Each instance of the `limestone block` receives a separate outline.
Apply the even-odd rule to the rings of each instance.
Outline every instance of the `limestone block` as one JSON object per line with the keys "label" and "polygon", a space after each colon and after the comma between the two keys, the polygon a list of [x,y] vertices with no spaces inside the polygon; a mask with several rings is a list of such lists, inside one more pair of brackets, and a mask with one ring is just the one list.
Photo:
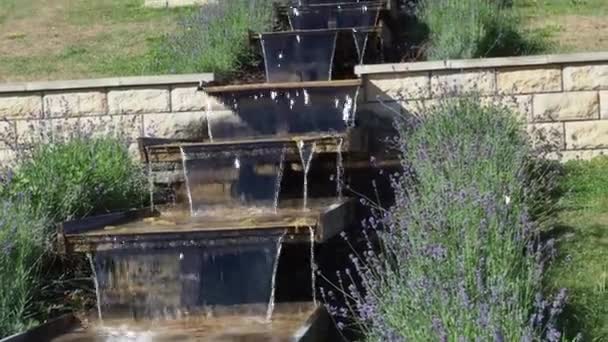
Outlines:
{"label": "limestone block", "polygon": [[455,95],[474,92],[483,95],[495,94],[496,90],[495,74],[493,70],[475,70],[462,72],[448,71],[434,72],[431,78],[431,87],[433,97]]}
{"label": "limestone block", "polygon": [[365,88],[367,101],[402,101],[410,99],[426,98],[430,98],[430,75],[427,71],[420,73],[410,73],[390,74],[370,75],[369,80],[365,84]]}
{"label": "limestone block", "polygon": [[201,5],[212,2],[213,1],[218,1],[216,0],[167,0],[167,6],[170,7],[190,6],[197,5]]}
{"label": "limestone block", "polygon": [[0,96],[0,119],[17,119],[42,118],[43,111],[42,100],[42,95],[25,95],[21,96],[15,95],[13,96]]}
{"label": "limestone block", "polygon": [[17,159],[17,155],[14,150],[6,149],[0,149],[0,172],[5,171],[5,167],[10,169],[15,163]]}
{"label": "limestone block", "polygon": [[15,126],[13,122],[4,121],[0,121],[0,149],[5,149],[9,147],[14,145],[16,141],[16,137]]}
{"label": "limestone block", "polygon": [[608,155],[608,149],[596,149],[592,150],[566,150],[561,152],[561,156],[560,160],[563,162],[567,162],[573,160],[589,160],[599,156]]}
{"label": "limestone block", "polygon": [[599,97],[597,92],[569,92],[567,93],[543,94],[534,95],[533,104],[533,120],[537,122],[548,121],[565,121],[574,120],[599,119]]}
{"label": "limestone block", "polygon": [[51,117],[55,118],[60,117],[81,116],[88,115],[102,115],[107,114],[108,110],[107,105],[107,98],[105,93],[96,91],[91,91],[89,92],[65,93],[59,93],[49,94],[44,96],[45,114],[47,118]]}
{"label": "limestone block", "polygon": [[16,122],[17,143],[21,145],[28,145],[49,143],[52,139],[52,127],[50,119],[46,119],[42,120],[20,120]]}
{"label": "limestone block", "polygon": [[532,142],[533,146],[538,147],[544,147],[550,150],[559,150],[565,148],[564,123],[549,123],[531,124],[527,126],[527,130]]}
{"label": "limestone block", "polygon": [[553,92],[562,91],[561,68],[559,67],[531,68],[526,68],[498,69],[497,74],[498,92],[504,94],[519,94],[545,92]]}
{"label": "limestone block", "polygon": [[143,130],[142,115],[119,115],[117,116],[101,116],[72,118],[52,119],[52,132],[54,141],[64,141],[76,138],[84,137],[88,138],[107,137],[112,137],[124,141],[133,141],[142,136]]}
{"label": "limestone block", "polygon": [[593,65],[567,66],[563,69],[564,84],[565,91],[588,90],[608,89],[608,64],[597,64]]}
{"label": "limestone block", "polygon": [[608,121],[597,120],[593,121],[569,122],[565,123],[566,143],[566,149],[593,149],[608,148]]}
{"label": "limestone block", "polygon": [[486,97],[482,98],[483,103],[488,104],[493,104],[503,106],[508,109],[512,111],[521,121],[526,122],[530,121],[532,114],[532,95],[511,95],[509,96],[496,96]]}
{"label": "limestone block", "polygon": [[197,87],[193,86],[189,86],[187,87],[176,87],[171,90],[171,104],[173,113],[174,112],[205,111],[206,110],[227,110],[215,97],[209,95],[202,91],[197,90]]}
{"label": "limestone block", "polygon": [[603,119],[608,119],[608,91],[604,91],[600,92],[600,111],[601,109],[600,117]]}
{"label": "limestone block", "polygon": [[158,87],[160,88],[155,88],[112,90],[108,92],[108,105],[110,114],[127,114],[150,113],[170,112],[170,93],[167,87]]}
{"label": "limestone block", "polygon": [[171,139],[208,139],[208,133],[206,112],[197,111],[199,112],[188,112],[165,114],[147,114],[143,116],[144,128],[145,136],[150,137],[166,138]]}
{"label": "limestone block", "polygon": [[164,8],[168,6],[167,1],[168,0],[145,0],[144,6],[145,5],[146,7],[155,8]]}

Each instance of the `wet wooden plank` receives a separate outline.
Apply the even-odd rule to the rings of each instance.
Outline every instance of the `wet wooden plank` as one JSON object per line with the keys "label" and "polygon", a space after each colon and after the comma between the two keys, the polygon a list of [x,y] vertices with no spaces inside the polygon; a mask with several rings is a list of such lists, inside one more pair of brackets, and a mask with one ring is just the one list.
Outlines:
{"label": "wet wooden plank", "polygon": [[293,89],[312,88],[326,88],[349,87],[353,87],[360,86],[362,83],[361,79],[353,79],[349,80],[320,81],[298,82],[267,83],[248,84],[204,87],[202,90],[209,94],[234,92],[256,90]]}
{"label": "wet wooden plank", "polygon": [[[209,220],[201,219],[179,222],[172,222],[170,218],[156,217],[158,224],[154,225],[153,221],[146,221],[132,213],[122,217],[131,217],[130,222],[118,221],[109,221],[107,217],[93,217],[80,222],[72,222],[68,232],[61,232],[60,239],[64,245],[64,252],[91,252],[102,249],[129,248],[134,245],[144,243],[148,246],[160,246],[172,242],[178,244],[188,244],[203,245],[207,243],[231,245],[249,240],[254,244],[256,237],[262,237],[274,234],[281,235],[287,233],[285,241],[293,243],[310,241],[310,227],[314,230],[316,242],[324,242],[337,234],[354,221],[355,217],[355,199],[345,199],[320,208],[296,214],[292,212],[288,215],[274,215],[262,216],[244,221],[240,220]],[[123,225],[111,226],[109,222],[121,222]],[[148,213],[151,218],[153,213]]]}
{"label": "wet wooden plank", "polygon": [[[299,160],[299,151],[297,145],[298,141],[311,142],[315,142],[315,153],[320,154],[333,154],[337,153],[339,148],[342,153],[365,153],[368,149],[368,136],[362,130],[356,129],[352,129],[347,132],[339,134],[316,135],[300,136],[293,136],[259,139],[253,139],[234,141],[200,142],[199,143],[177,142],[155,145],[145,144],[145,156],[144,160],[154,163],[167,162],[182,162],[182,157],[181,148],[196,149],[206,152],[233,150],[236,151],[252,151],[265,148],[285,148],[285,150],[288,160]],[[338,141],[342,141],[341,150]]]}

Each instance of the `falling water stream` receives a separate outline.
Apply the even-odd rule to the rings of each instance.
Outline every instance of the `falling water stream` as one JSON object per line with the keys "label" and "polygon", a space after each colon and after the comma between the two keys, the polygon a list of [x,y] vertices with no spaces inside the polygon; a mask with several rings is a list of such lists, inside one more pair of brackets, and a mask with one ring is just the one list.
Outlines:
{"label": "falling water stream", "polygon": [[286,153],[286,148],[283,148],[280,161],[278,167],[278,173],[276,179],[273,202],[273,207],[275,214],[278,213],[279,201],[280,194],[281,190],[281,185],[284,172]]}
{"label": "falling water stream", "polygon": [[287,233],[286,231],[277,241],[277,249],[276,256],[273,267],[271,282],[271,293],[266,315],[266,320],[271,322],[272,317],[275,307],[276,280],[277,272],[283,243],[283,239]]}
{"label": "falling water stream", "polygon": [[92,254],[87,252],[86,256],[89,262],[89,264],[91,268],[93,278],[94,288],[95,286],[96,299],[98,318],[102,323],[103,321],[101,306],[101,294],[95,265]]}
{"label": "falling water stream", "polygon": [[336,171],[336,192],[339,200],[341,200],[343,196],[344,174],[344,170],[343,155],[342,151],[344,142],[344,138],[339,138],[337,142]]}
{"label": "falling water stream", "polygon": [[211,101],[209,97],[207,97],[206,102],[206,109],[205,116],[206,120],[207,130],[208,137],[210,142],[213,142],[213,138],[211,121],[212,107]]}
{"label": "falling water stream", "polygon": [[313,227],[309,227],[310,241],[310,261],[311,267],[312,293],[313,303],[316,307],[317,304],[316,293],[316,276],[317,266],[315,260],[315,234],[314,229]]}
{"label": "falling water stream", "polygon": [[150,161],[148,164],[148,173],[149,189],[150,195],[149,193],[150,208],[150,212],[154,212],[155,209],[154,204],[154,179],[152,167],[152,163]]}
{"label": "falling water stream", "polygon": [[310,169],[314,155],[316,147],[316,142],[306,142],[302,140],[298,140],[297,145],[302,164],[304,176],[303,187],[303,210],[308,210],[308,173]]}
{"label": "falling water stream", "polygon": [[192,192],[190,183],[187,168],[187,155],[183,147],[180,147],[184,177],[189,204],[190,210],[191,215],[194,216],[194,207],[193,203]]}

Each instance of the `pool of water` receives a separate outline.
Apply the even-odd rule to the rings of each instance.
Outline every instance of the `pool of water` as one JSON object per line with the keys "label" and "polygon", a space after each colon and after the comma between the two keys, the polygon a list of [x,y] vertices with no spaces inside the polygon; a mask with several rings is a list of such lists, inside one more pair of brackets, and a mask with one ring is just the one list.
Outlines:
{"label": "pool of water", "polygon": [[267,321],[263,316],[248,315],[248,308],[235,306],[224,310],[217,310],[186,315],[181,319],[136,321],[119,319],[107,319],[102,322],[96,321],[88,323],[66,334],[53,339],[52,342],[137,341],[218,341],[222,342],[295,341],[313,326],[326,324],[318,308],[311,303],[281,303],[276,305],[276,310],[271,321]]}

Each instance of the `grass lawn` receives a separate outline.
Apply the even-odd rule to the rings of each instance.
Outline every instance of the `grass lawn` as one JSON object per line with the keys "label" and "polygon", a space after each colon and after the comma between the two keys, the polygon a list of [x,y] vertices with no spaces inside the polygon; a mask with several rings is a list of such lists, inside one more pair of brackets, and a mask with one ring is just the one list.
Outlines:
{"label": "grass lawn", "polygon": [[515,7],[520,10],[530,28],[539,29],[546,33],[554,44],[552,52],[559,53],[589,51],[608,51],[608,0],[514,0]]}
{"label": "grass lawn", "polygon": [[169,9],[148,9],[143,7],[143,0],[0,0],[0,82],[85,78],[109,76],[141,74],[143,60],[151,43],[175,29],[180,14],[195,10],[193,8]]}
{"label": "grass lawn", "polygon": [[574,335],[579,332],[583,334],[584,341],[608,341],[608,176],[605,172],[608,168],[608,157],[600,157],[589,162],[581,161],[566,163],[565,189],[569,191],[563,199],[564,210],[560,213],[557,231],[559,254],[556,263],[550,268],[549,285],[556,289],[564,287],[568,289],[570,298],[566,313],[566,327],[568,335]]}

